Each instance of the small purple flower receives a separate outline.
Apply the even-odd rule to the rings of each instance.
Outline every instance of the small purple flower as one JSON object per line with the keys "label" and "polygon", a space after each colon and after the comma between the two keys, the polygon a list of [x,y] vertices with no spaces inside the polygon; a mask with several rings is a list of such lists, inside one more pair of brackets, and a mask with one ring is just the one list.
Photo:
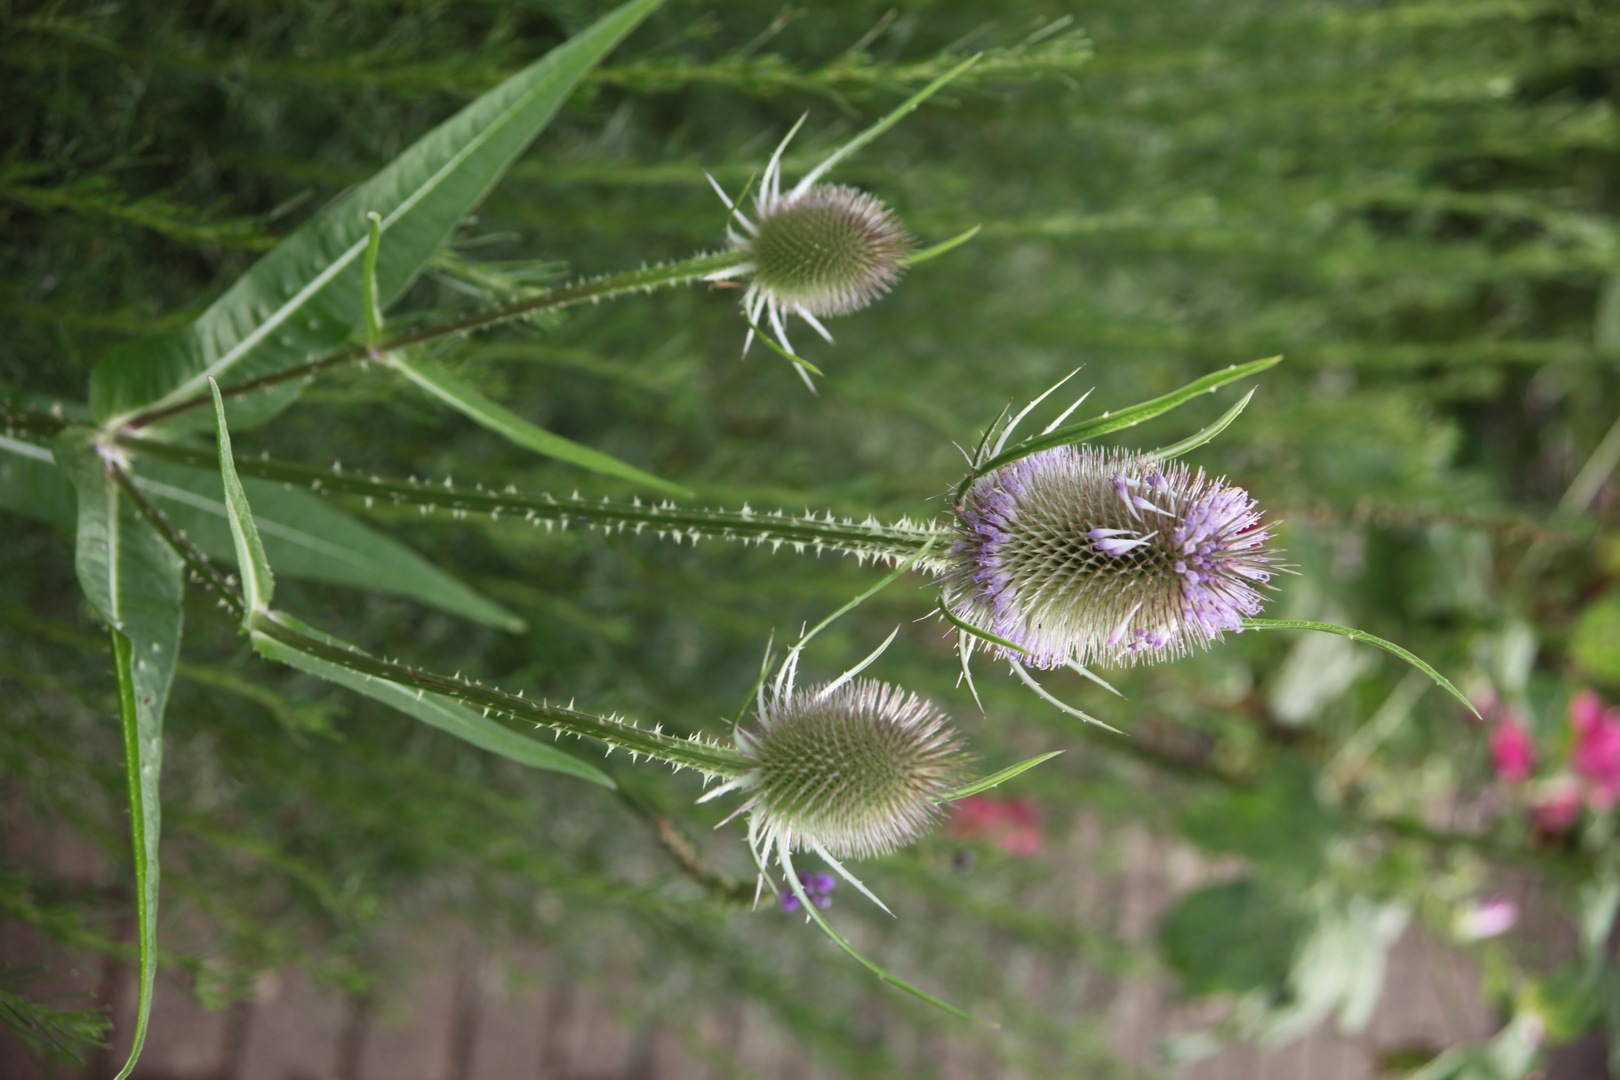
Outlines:
{"label": "small purple flower", "polygon": [[[799,872],[799,879],[807,896],[816,907],[824,910],[831,906],[831,893],[837,884],[835,878],[830,874],[818,872]],[[793,913],[800,909],[801,904],[797,896],[790,891],[784,891],[780,899],[783,912]]]}
{"label": "small purple flower", "polygon": [[1029,650],[1026,654],[989,646],[1035,667],[1051,668],[1069,661],[1115,663],[1158,662],[1207,645],[1260,611],[1277,555],[1261,513],[1246,491],[1177,463],[1157,463],[1129,451],[1064,446],[1036,453],[980,477],[970,487],[960,508],[959,537],[942,583],[953,614]]}

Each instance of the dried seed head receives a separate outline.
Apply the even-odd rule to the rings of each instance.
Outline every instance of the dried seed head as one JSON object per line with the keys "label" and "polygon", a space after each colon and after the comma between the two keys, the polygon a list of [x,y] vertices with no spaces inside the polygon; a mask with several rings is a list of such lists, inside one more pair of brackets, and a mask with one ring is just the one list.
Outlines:
{"label": "dried seed head", "polygon": [[1176,463],[1155,463],[1134,452],[1063,446],[1034,454],[982,476],[971,485],[960,508],[959,533],[943,583],[952,613],[1027,650],[1027,655],[992,646],[993,651],[1045,669],[1073,660],[1082,663],[1155,663],[1207,645],[1262,609],[1262,589],[1276,567],[1276,554],[1259,510],[1245,491]]}
{"label": "dried seed head", "polygon": [[860,679],[830,689],[810,688],[769,704],[757,731],[737,733],[738,748],[754,763],[746,785],[753,790],[748,806],[767,852],[779,836],[792,848],[820,847],[835,857],[864,857],[888,853],[914,840],[942,817],[936,800],[961,780],[964,750],[947,717],[931,702],[891,685]]}
{"label": "dried seed head", "polygon": [[845,185],[817,185],[798,195],[758,204],[757,235],[737,240],[747,250],[754,266],[753,282],[769,301],[784,309],[814,316],[842,315],[863,308],[888,291],[902,274],[902,260],[911,248],[910,238],[894,214],[876,197]]}

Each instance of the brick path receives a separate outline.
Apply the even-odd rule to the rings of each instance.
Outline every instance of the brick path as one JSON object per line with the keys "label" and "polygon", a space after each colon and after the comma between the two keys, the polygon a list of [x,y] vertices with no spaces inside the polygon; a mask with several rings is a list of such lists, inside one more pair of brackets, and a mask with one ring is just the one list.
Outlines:
{"label": "brick path", "polygon": [[[491,958],[471,943],[471,936],[453,929],[438,936],[415,981],[370,1008],[320,992],[295,970],[261,978],[255,999],[224,1013],[203,1011],[182,989],[160,976],[151,1031],[136,1080],[706,1080],[733,1075],[788,1080],[835,1080],[779,1034],[766,1016],[749,1008],[725,1007],[697,1016],[691,1043],[658,1025],[625,1026],[597,989],[555,984],[545,955]],[[1489,1033],[1491,1017],[1479,1000],[1477,976],[1459,955],[1410,928],[1393,951],[1380,1007],[1367,1031],[1349,1038],[1327,1024],[1291,1045],[1267,1052],[1235,1045],[1178,1073],[1185,1080],[1376,1080],[1380,1056],[1401,1047],[1439,1047]],[[1126,842],[1127,861],[1114,876],[1090,875],[1079,891],[1085,908],[1101,905],[1120,914],[1115,931],[1127,943],[1145,944],[1172,898],[1221,870],[1183,847],[1141,833]],[[0,1080],[106,1080],[125,1057],[134,986],[127,969],[72,970],[63,956],[19,924],[0,924],[0,957],[12,964],[42,964],[59,973],[58,991],[92,991],[111,1001],[123,1041],[79,1070],[41,1071],[23,1054],[9,1030],[0,1026]],[[1154,1070],[1163,1038],[1211,1018],[1209,1006],[1177,1002],[1166,985],[1147,982],[1106,983],[1099,1010],[1111,1049],[1125,1060]],[[994,1069],[978,1050],[942,1039],[912,1049],[911,1075],[967,1080],[1022,1075]],[[1071,833],[1071,854],[1079,856],[1106,833],[1100,823],[1082,818]],[[1030,961],[1029,978],[1051,977],[1050,965],[1043,976],[1038,956]],[[1602,1073],[1569,1073],[1563,1080],[1592,1080]],[[711,1048],[704,1061],[692,1045]]]}

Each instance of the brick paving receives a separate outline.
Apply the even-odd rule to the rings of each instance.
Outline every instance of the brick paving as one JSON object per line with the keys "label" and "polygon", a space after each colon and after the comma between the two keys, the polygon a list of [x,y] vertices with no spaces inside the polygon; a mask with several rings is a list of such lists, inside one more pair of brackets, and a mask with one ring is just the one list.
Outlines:
{"label": "brick paving", "polygon": [[[835,1080],[839,1074],[822,1067],[784,1039],[761,1009],[719,1005],[691,1019],[693,1040],[653,1023],[626,1024],[597,988],[558,984],[544,954],[489,957],[465,934],[453,929],[434,937],[414,980],[373,1004],[345,1001],[319,989],[294,969],[261,978],[254,999],[225,1012],[206,1012],[172,981],[160,976],[150,1035],[134,1080],[707,1080],[735,1076],[791,1080]],[[1477,973],[1456,953],[1410,928],[1392,951],[1380,1006],[1366,1031],[1347,1037],[1329,1023],[1289,1045],[1265,1051],[1238,1044],[1180,1070],[1157,1065],[1164,1037],[1211,1020],[1211,1005],[1178,1001],[1169,986],[1149,981],[1087,980],[1088,1014],[1103,1017],[1110,1050],[1127,1062],[1187,1080],[1377,1080],[1379,1057],[1400,1047],[1439,1047],[1488,1034],[1492,1018],[1479,998]],[[1114,931],[1125,943],[1146,947],[1158,918],[1181,892],[1230,869],[1143,831],[1124,841],[1125,860],[1114,875],[1081,874],[1071,891],[1080,910],[1117,912]],[[75,969],[60,951],[15,922],[0,924],[0,958],[11,964],[46,966],[56,974],[52,993],[90,992],[111,1003],[121,1040],[80,1069],[42,1070],[28,1059],[9,1030],[0,1026],[0,1080],[108,1080],[124,1057],[133,1010],[133,976],[126,968]],[[1012,1079],[1027,1073],[997,1070],[982,1050],[931,1034],[896,1055],[911,1074],[950,1080]],[[1071,976],[1064,958],[1024,955],[1008,978],[1037,989]],[[1087,849],[1102,843],[1108,831],[1082,817],[1062,861],[1088,867]],[[712,1061],[695,1055],[692,1046],[712,1048]],[[1601,1073],[1570,1073],[1567,1080],[1592,1080]]]}

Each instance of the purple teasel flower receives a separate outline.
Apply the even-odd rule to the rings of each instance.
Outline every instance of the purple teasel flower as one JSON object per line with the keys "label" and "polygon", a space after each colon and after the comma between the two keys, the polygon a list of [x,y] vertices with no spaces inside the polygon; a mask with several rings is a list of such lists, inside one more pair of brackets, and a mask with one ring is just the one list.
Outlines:
{"label": "purple teasel flower", "polygon": [[[831,893],[836,885],[836,880],[832,874],[805,871],[799,873],[799,879],[812,903],[818,908],[825,910],[831,905]],[[797,896],[790,892],[781,894],[781,907],[784,912],[791,913],[798,911],[802,906]]]}
{"label": "purple teasel flower", "polygon": [[1021,653],[979,640],[976,645],[1043,670],[1069,663],[1156,663],[1207,646],[1261,611],[1265,587],[1278,566],[1268,525],[1246,491],[1175,462],[1156,462],[1136,452],[1081,445],[1042,450],[975,479],[961,503],[951,567],[940,579],[952,614],[1028,651]]}

